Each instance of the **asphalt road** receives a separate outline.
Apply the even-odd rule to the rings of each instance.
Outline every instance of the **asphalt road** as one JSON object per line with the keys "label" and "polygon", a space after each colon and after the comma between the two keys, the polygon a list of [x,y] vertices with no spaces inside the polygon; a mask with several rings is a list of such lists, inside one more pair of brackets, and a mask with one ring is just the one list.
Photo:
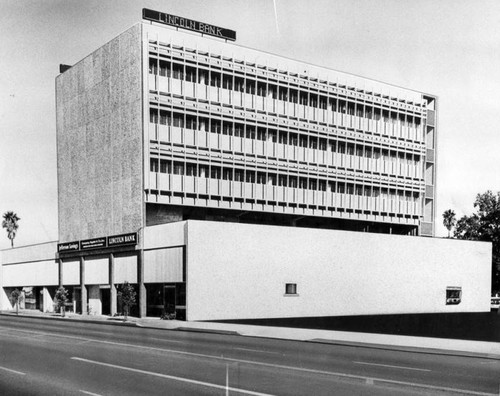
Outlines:
{"label": "asphalt road", "polygon": [[354,346],[346,346],[255,338],[227,335],[160,330],[54,320],[0,316],[0,395],[197,395],[201,394],[220,395],[383,395],[460,394],[499,395],[500,361],[493,359],[395,351]]}

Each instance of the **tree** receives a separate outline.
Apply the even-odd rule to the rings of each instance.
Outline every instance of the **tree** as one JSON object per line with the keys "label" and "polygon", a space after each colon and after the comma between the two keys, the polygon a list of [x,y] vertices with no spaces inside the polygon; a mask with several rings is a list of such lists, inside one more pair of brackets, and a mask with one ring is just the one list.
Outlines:
{"label": "tree", "polygon": [[447,209],[443,214],[443,225],[447,228],[448,232],[448,238],[450,238],[450,233],[453,227],[455,226],[456,222],[456,216],[454,211],[450,209]]}
{"label": "tree", "polygon": [[54,297],[54,302],[56,306],[60,311],[62,315],[62,317],[65,317],[65,309],[66,303],[68,300],[68,291],[62,286],[60,286],[57,290]]}
{"label": "tree", "polygon": [[19,304],[22,300],[23,296],[21,291],[16,288],[16,289],[11,292],[10,296],[12,305],[15,305],[16,307],[16,313],[18,316],[19,308]]}
{"label": "tree", "polygon": [[496,292],[500,291],[500,191],[495,194],[490,191],[481,194],[477,194],[474,206],[478,211],[470,216],[464,216],[457,221],[454,235],[456,238],[492,242],[493,246],[492,259],[492,292]]}
{"label": "tree", "polygon": [[19,227],[18,222],[21,219],[14,212],[10,211],[9,211],[3,214],[3,216],[2,227],[6,229],[8,238],[11,240],[11,248],[12,246],[13,248],[14,244],[13,242]]}
{"label": "tree", "polygon": [[122,305],[124,316],[125,321],[127,320],[129,313],[130,308],[136,304],[136,296],[137,294],[135,290],[132,285],[130,285],[127,281],[123,283],[118,292],[118,299]]}

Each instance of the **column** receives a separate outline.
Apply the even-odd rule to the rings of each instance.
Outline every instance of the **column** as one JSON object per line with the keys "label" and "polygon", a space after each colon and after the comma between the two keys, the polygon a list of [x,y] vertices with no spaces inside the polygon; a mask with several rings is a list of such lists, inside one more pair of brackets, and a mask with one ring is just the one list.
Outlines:
{"label": "column", "polygon": [[147,306],[146,299],[146,290],[144,282],[144,254],[142,248],[138,253],[137,259],[138,269],[138,274],[139,302],[138,300],[139,308],[139,317],[146,317],[146,310]]}
{"label": "column", "polygon": [[59,287],[63,286],[63,263],[62,259],[58,259],[58,283]]}
{"label": "column", "polygon": [[[54,296],[51,296],[49,291],[45,286],[43,289],[42,287],[43,305],[43,312],[54,312]],[[59,263],[61,263],[61,260],[59,260]]]}
{"label": "column", "polygon": [[114,316],[117,312],[117,291],[114,282],[114,275],[115,271],[114,260],[114,255],[112,252],[109,257],[109,273],[110,295],[110,312],[111,316]]}
{"label": "column", "polygon": [[83,257],[80,257],[80,275],[81,297],[81,305],[82,315],[87,315],[87,291],[85,285],[85,261]]}

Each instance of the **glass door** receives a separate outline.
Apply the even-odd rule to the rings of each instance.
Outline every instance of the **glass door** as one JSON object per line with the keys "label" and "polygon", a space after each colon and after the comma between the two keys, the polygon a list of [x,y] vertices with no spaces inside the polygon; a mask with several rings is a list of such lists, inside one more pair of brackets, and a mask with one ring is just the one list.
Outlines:
{"label": "glass door", "polygon": [[175,313],[176,303],[176,286],[174,285],[167,285],[169,286],[164,286],[164,305],[165,313],[167,314],[171,314]]}

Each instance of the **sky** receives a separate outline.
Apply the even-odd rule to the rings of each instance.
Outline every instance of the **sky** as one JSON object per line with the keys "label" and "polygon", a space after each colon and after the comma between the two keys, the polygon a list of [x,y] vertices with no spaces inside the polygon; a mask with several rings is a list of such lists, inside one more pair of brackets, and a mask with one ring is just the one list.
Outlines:
{"label": "sky", "polygon": [[[446,236],[446,231],[442,224],[442,213],[447,209],[453,209],[459,217],[473,213],[475,196],[488,190],[500,191],[500,0],[299,0],[84,0],[0,0],[0,213],[15,211],[21,219],[15,245],[20,246],[58,240],[55,96],[55,80],[61,63],[74,64],[142,19],[142,8],[149,8],[231,29],[237,31],[237,44],[435,95],[438,99],[438,135],[436,236]],[[0,250],[11,246],[4,229],[0,233]]]}

